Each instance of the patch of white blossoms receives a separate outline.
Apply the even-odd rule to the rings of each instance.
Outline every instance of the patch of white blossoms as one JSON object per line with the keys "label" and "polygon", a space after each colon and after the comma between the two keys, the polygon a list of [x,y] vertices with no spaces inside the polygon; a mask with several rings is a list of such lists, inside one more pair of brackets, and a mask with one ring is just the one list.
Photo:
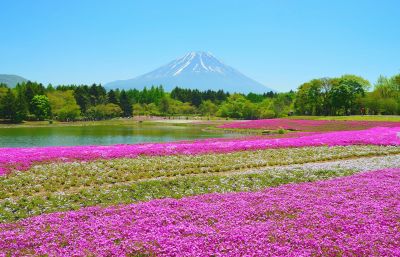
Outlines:
{"label": "patch of white blossoms", "polygon": [[339,160],[322,162],[316,162],[308,163],[277,166],[260,169],[249,170],[240,173],[260,173],[268,171],[292,171],[304,171],[327,170],[351,170],[359,172],[364,171],[369,171],[382,169],[389,168],[400,168],[400,155],[390,155],[386,156],[364,157],[359,158]]}

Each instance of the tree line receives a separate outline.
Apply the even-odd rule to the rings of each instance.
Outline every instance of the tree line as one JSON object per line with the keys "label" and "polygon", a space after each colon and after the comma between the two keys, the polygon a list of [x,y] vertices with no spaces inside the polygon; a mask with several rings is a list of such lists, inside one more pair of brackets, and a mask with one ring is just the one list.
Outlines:
{"label": "tree line", "polygon": [[[46,86],[40,83],[28,81],[17,85],[15,88],[9,88],[4,84],[0,84],[0,118],[9,122],[16,123],[26,120],[44,120],[49,119],[63,121],[111,119],[117,117],[130,117],[134,115],[159,116],[192,115],[217,116],[246,119],[278,116],[283,112],[283,108],[276,106],[282,106],[286,104],[288,99],[293,100],[293,94],[282,103],[283,97],[276,93],[270,92],[263,94],[257,94],[251,93],[247,95],[239,94],[230,94],[222,90],[215,91],[211,90],[201,91],[194,89],[185,89],[177,87],[170,92],[165,92],[162,86],[154,86],[140,90],[135,89],[125,90],[106,90],[101,84],[83,85],[61,85],[54,87],[50,84]],[[271,106],[271,112],[262,111],[266,106]]]}
{"label": "tree line", "polygon": [[393,115],[400,114],[400,73],[391,77],[380,76],[372,89],[369,81],[361,77],[353,75],[345,75],[335,78],[326,78],[314,79],[301,85],[297,91],[294,106],[296,114],[307,115],[345,115],[366,114],[375,115],[379,114],[388,115]]}
{"label": "tree line", "polygon": [[155,116],[199,115],[209,117],[214,116],[241,119],[253,119],[283,117],[294,114],[303,115],[342,115],[365,114],[400,114],[400,74],[390,77],[379,77],[373,88],[368,80],[354,75],[345,75],[335,78],[325,78],[313,79],[299,86],[298,90],[284,93],[268,92],[261,94],[252,93],[246,94],[231,94],[222,90],[215,91],[211,90],[202,91],[177,87],[170,92],[165,92],[162,86],[154,86],[140,90],[135,89],[125,90],[106,90],[101,84],[83,85],[61,85],[54,87],[50,84],[46,86],[40,83],[28,81],[19,84],[14,88],[9,88],[4,84],[0,84],[0,119],[15,123],[25,120],[41,120],[52,119],[62,121],[111,119],[117,117],[128,117],[140,115]]}

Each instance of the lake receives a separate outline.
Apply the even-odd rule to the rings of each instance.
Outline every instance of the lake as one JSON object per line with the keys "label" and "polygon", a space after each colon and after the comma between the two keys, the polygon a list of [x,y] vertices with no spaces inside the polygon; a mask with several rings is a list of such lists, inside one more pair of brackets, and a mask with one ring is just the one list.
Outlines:
{"label": "lake", "polygon": [[146,142],[160,142],[182,140],[188,140],[209,138],[218,137],[231,137],[235,135],[203,131],[201,127],[164,125],[149,125],[141,124],[136,126],[122,125],[102,125],[82,126],[24,127],[0,128],[0,147],[20,147],[43,146],[92,145],[128,144]]}

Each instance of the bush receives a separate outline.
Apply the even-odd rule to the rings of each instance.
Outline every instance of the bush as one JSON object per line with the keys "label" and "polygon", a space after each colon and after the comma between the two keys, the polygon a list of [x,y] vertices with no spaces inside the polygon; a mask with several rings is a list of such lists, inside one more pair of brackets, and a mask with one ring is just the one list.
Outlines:
{"label": "bush", "polygon": [[287,132],[285,130],[281,128],[281,129],[278,130],[278,134],[284,134]]}

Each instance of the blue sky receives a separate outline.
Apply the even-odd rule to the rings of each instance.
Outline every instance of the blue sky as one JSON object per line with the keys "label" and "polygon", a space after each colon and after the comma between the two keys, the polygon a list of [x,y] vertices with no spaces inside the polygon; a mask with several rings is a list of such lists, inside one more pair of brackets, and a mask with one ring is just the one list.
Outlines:
{"label": "blue sky", "polygon": [[115,80],[132,78],[152,70],[190,51],[202,50],[211,52],[222,61],[261,83],[281,91],[297,88],[301,83],[316,77],[336,76],[346,73],[358,74],[374,82],[380,74],[389,76],[400,72],[400,0],[367,1],[338,1],[294,1],[210,0],[194,1],[187,0],[131,1],[70,0],[66,1],[42,0],[1,0],[0,5],[0,73],[15,74],[44,83],[103,83]]}

